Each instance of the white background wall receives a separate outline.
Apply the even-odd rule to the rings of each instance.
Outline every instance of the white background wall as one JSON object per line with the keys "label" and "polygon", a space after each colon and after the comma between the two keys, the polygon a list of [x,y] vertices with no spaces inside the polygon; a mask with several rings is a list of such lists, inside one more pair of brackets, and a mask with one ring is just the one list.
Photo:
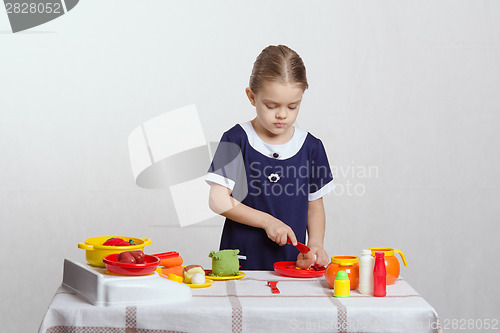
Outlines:
{"label": "white background wall", "polygon": [[[254,59],[266,45],[284,43],[297,50],[307,66],[310,89],[306,92],[297,125],[322,139],[337,175],[337,193],[325,198],[328,227],[324,245],[330,255],[357,254],[365,247],[379,246],[399,248],[405,252],[410,268],[402,268],[402,275],[438,312],[442,321],[454,319],[499,319],[498,249],[499,196],[500,50],[500,1],[481,1],[179,1],[85,0],[62,18],[22,33],[11,34],[6,13],[0,13],[0,240],[2,244],[0,321],[4,332],[35,332],[62,277],[62,264],[65,257],[84,261],[84,251],[77,249],[77,244],[92,236],[118,234],[152,238],[148,252],[179,250],[187,263],[209,264],[208,251],[217,249],[223,219],[217,218],[192,227],[179,228],[168,190],[144,190],[135,185],[129,165],[127,135],[141,123],[157,115],[195,102],[208,140],[217,141],[224,130],[255,115],[244,94]],[[349,168],[361,169],[370,167],[379,171],[368,177],[349,174]],[[356,185],[359,195],[346,193]]]}

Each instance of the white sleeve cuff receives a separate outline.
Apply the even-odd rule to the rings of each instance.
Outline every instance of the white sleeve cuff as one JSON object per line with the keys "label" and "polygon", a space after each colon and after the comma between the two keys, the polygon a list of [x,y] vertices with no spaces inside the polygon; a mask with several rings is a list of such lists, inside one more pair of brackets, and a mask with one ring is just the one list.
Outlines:
{"label": "white sleeve cuff", "polygon": [[210,186],[212,182],[213,183],[219,184],[228,188],[232,191],[235,185],[234,181],[228,178],[226,178],[218,174],[209,172],[206,177],[205,180]]}
{"label": "white sleeve cuff", "polygon": [[335,185],[332,179],[331,181],[317,191],[313,193],[309,193],[308,201],[313,201],[318,199],[321,198],[329,193],[334,190],[335,186]]}

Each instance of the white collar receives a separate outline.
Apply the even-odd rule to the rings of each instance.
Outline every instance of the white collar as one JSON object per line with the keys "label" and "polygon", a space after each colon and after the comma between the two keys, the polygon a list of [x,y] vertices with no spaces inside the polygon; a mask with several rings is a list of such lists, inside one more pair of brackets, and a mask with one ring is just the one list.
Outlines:
{"label": "white collar", "polygon": [[[262,154],[270,158],[275,158],[281,160],[287,159],[294,156],[300,150],[304,143],[307,136],[308,132],[300,129],[294,126],[294,133],[291,139],[287,143],[275,145],[266,143],[259,137],[250,121],[240,124],[246,133],[250,145],[256,150]],[[278,155],[272,156],[277,153]]]}

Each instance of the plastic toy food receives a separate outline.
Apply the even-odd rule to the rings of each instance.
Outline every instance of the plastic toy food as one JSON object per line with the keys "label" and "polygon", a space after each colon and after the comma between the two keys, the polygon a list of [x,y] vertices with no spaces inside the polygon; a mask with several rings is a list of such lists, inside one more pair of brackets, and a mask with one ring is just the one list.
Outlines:
{"label": "plastic toy food", "polygon": [[314,264],[315,260],[314,255],[309,252],[307,253],[299,253],[298,257],[297,258],[296,266],[301,269],[308,269]]}
{"label": "plastic toy food", "polygon": [[204,271],[203,273],[198,272],[198,273],[193,274],[191,278],[191,283],[194,284],[204,284],[205,282],[205,275]]}
{"label": "plastic toy food", "polygon": [[178,265],[180,266],[169,267],[165,267],[161,269],[161,274],[167,276],[170,274],[174,274],[179,276],[183,276],[184,268],[185,267]]}
{"label": "plastic toy food", "polygon": [[161,265],[167,268],[169,267],[173,267],[182,265],[183,261],[183,259],[179,254],[178,252],[172,251],[170,252],[163,253],[157,254],[154,255],[161,259]]}
{"label": "plastic toy food", "polygon": [[128,252],[123,252],[118,254],[117,257],[117,261],[121,263],[134,264],[136,263],[136,259],[132,256],[130,252],[126,251]]}
{"label": "plastic toy food", "polygon": [[104,257],[102,260],[106,267],[109,272],[122,275],[135,275],[135,276],[151,274],[156,270],[158,265],[159,265],[160,261],[157,257],[150,255],[144,255],[144,262],[140,264],[119,262],[117,258],[118,254],[114,253]]}
{"label": "plastic toy food", "polygon": [[209,257],[212,258],[212,272],[208,275],[217,277],[222,276],[234,276],[239,275],[239,260],[237,256],[240,250],[236,249],[234,250],[222,250],[217,252],[213,251],[210,252]]}
{"label": "plastic toy food", "polygon": [[129,246],[136,245],[132,239],[128,239],[130,240],[127,242],[121,238],[110,238],[104,242],[103,245],[106,246]]}
{"label": "plastic toy food", "polygon": [[190,265],[185,267],[184,268],[184,273],[183,271],[184,279],[184,283],[188,284],[192,283],[191,281],[193,276],[197,273],[202,273],[204,277],[205,275],[205,273],[201,265]]}
{"label": "plastic toy food", "polygon": [[117,257],[118,262],[125,263],[142,264],[144,261],[144,255],[143,251],[125,251],[118,254]]}
{"label": "plastic toy food", "polygon": [[161,260],[160,265],[164,267],[161,270],[161,274],[169,277],[169,274],[173,274],[179,276],[183,276],[184,267],[182,267],[183,260],[179,253],[175,251],[166,252],[154,255]]}

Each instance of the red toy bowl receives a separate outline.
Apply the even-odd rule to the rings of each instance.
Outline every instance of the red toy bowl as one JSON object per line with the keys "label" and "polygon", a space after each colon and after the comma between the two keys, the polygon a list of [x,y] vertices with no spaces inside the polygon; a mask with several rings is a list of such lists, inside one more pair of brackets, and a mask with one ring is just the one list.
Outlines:
{"label": "red toy bowl", "polygon": [[296,261],[283,261],[281,262],[276,262],[273,266],[275,271],[280,274],[285,276],[299,278],[309,278],[322,277],[325,273],[325,267],[320,267],[316,269],[310,268],[306,270],[304,269],[300,269],[296,268]]}
{"label": "red toy bowl", "polygon": [[154,256],[145,254],[144,257],[144,262],[140,264],[126,263],[122,263],[117,260],[117,253],[111,254],[104,257],[103,261],[108,271],[116,274],[125,275],[137,276],[142,275],[152,274],[160,263],[160,259]]}

